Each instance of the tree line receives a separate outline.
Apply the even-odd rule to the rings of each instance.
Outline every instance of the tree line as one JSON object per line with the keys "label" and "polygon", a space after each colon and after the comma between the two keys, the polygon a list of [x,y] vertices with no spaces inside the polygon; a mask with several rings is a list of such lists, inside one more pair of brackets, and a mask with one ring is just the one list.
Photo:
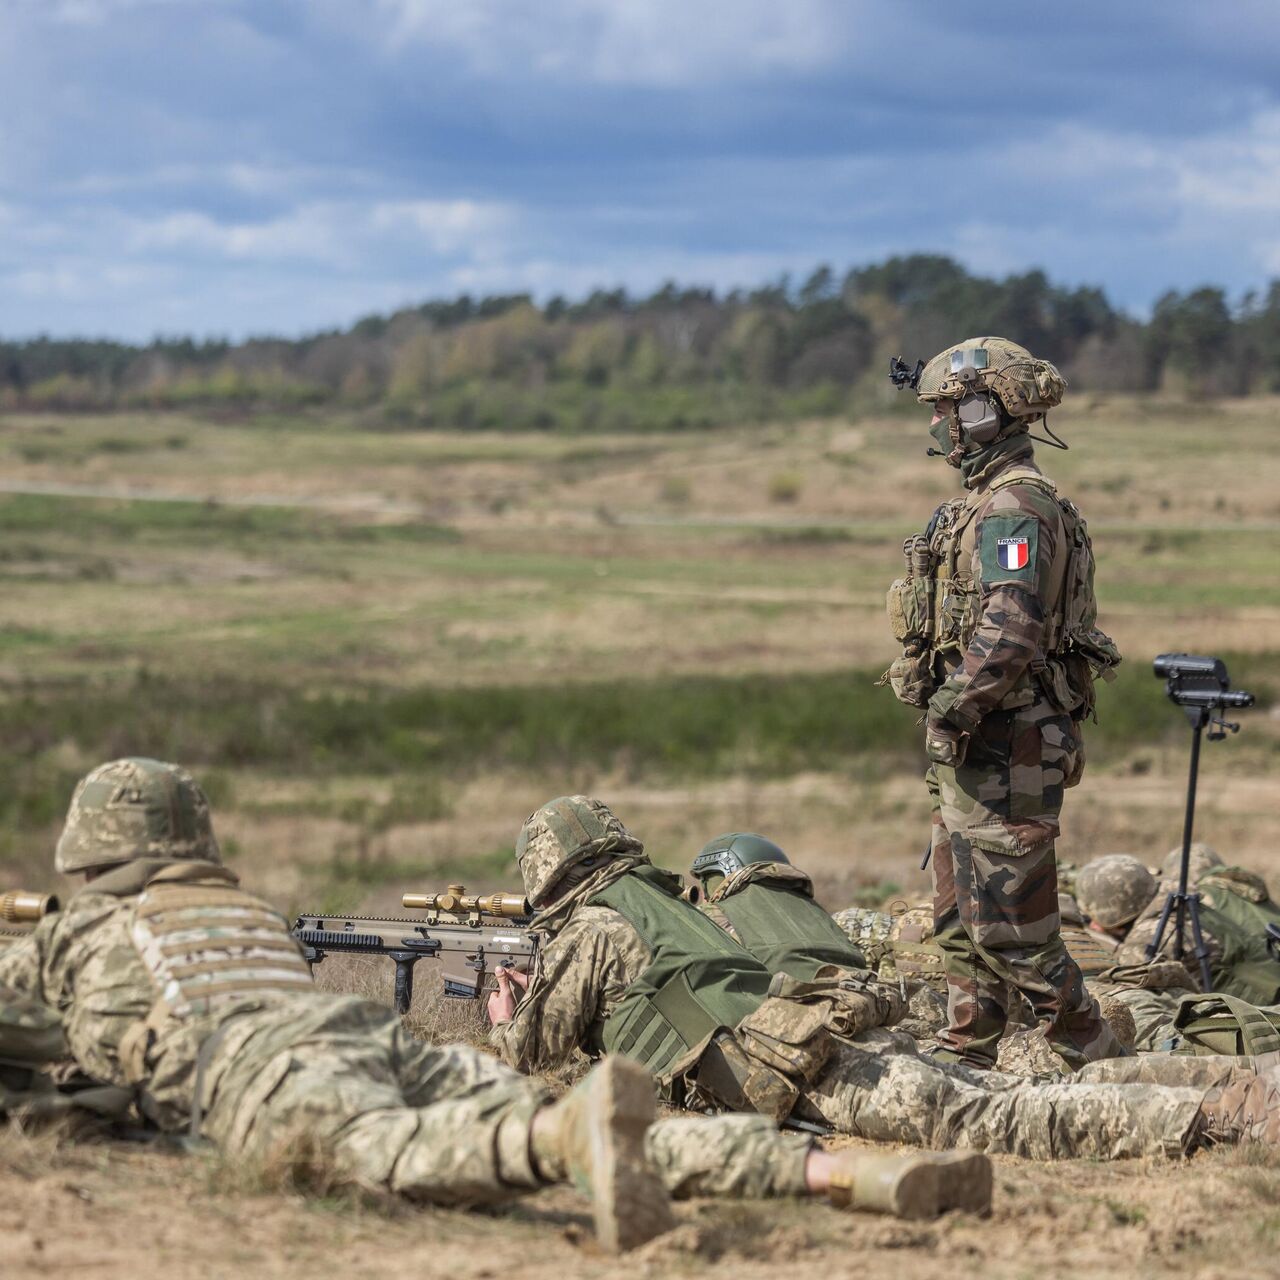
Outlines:
{"label": "tree line", "polygon": [[146,345],[44,337],[0,343],[0,408],[75,410],[198,408],[246,410],[328,405],[368,411],[384,424],[463,428],[668,429],[860,411],[894,403],[884,372],[889,355],[928,356],[963,337],[984,333],[1006,334],[1057,363],[1075,388],[1102,391],[1170,390],[1200,396],[1280,391],[1280,279],[1232,304],[1220,287],[1165,293],[1145,323],[1113,307],[1102,288],[1057,286],[1039,269],[998,279],[973,274],[945,256],[912,254],[839,274],[824,264],[799,281],[785,277],[761,288],[725,292],[667,284],[646,297],[602,289],[574,302],[557,296],[539,305],[527,294],[453,298],[360,319],[350,327],[295,339],[264,337],[238,342],[161,337]]}

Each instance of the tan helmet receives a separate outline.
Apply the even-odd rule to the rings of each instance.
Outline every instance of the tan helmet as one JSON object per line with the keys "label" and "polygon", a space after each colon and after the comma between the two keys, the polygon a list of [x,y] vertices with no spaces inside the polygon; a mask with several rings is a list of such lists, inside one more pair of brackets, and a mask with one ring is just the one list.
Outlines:
{"label": "tan helmet", "polygon": [[1084,913],[1106,929],[1119,928],[1133,921],[1154,897],[1157,885],[1151,873],[1137,858],[1127,854],[1111,854],[1094,859],[1081,869],[1076,880],[1076,897]]}
{"label": "tan helmet", "polygon": [[[1192,842],[1189,853],[1188,884],[1193,885],[1214,868],[1224,866],[1224,861],[1215,850],[1205,842]],[[1179,880],[1182,850],[1180,845],[1170,850],[1161,864],[1161,874],[1164,879],[1174,881]]]}
{"label": "tan helmet", "polygon": [[62,873],[82,872],[144,858],[161,858],[221,862],[221,854],[212,829],[208,800],[191,775],[178,766],[146,758],[126,758],[100,765],[83,778],[75,790],[55,855],[55,869]]}
{"label": "tan helmet", "polygon": [[516,844],[516,853],[528,901],[535,906],[544,905],[550,892],[567,872],[588,858],[607,853],[622,854],[643,852],[643,846],[601,800],[578,795],[553,799],[534,812],[524,823]]}
{"label": "tan helmet", "polygon": [[991,391],[1011,417],[1027,424],[1037,421],[1062,401],[1067,383],[1055,366],[1047,361],[1033,357],[1025,348],[1005,338],[987,336],[972,338],[948,348],[928,361],[920,375],[916,389],[919,403],[930,404],[942,398],[959,400],[967,395],[981,391]]}

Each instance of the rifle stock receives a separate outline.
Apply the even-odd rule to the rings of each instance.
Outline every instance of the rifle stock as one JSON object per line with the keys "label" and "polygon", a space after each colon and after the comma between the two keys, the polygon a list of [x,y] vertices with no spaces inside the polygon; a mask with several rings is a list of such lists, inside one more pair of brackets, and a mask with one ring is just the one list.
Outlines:
{"label": "rifle stock", "polygon": [[422,919],[304,914],[296,918],[291,931],[313,967],[331,953],[385,956],[395,964],[395,1007],[400,1014],[408,1012],[412,999],[415,965],[423,958],[439,961],[445,997],[457,999],[477,999],[497,987],[494,971],[499,967],[513,967],[527,973],[536,957],[542,934],[529,929],[529,908],[522,896],[507,894],[467,897],[463,886],[451,885],[444,893],[403,895],[403,906],[426,911]]}

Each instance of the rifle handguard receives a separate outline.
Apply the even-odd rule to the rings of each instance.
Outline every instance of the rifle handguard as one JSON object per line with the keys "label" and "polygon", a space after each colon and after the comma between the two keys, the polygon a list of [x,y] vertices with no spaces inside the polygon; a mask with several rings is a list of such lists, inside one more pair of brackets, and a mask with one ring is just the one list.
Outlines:
{"label": "rifle handguard", "polygon": [[434,894],[405,893],[402,898],[402,905],[407,909],[445,912],[453,914],[468,914],[473,913],[500,918],[523,918],[532,914],[524,896],[508,893],[467,896],[463,885],[449,885],[445,892]]}
{"label": "rifle handguard", "polygon": [[43,894],[20,890],[11,890],[0,896],[0,920],[11,923],[36,923],[47,914],[56,912],[61,908],[57,895]]}

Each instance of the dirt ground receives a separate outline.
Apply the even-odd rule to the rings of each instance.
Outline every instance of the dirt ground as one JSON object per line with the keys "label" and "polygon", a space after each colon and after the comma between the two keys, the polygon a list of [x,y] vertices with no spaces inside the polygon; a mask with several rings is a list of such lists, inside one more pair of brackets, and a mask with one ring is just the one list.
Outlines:
{"label": "dirt ground", "polygon": [[[125,420],[25,415],[0,422],[0,488],[48,499],[13,499],[0,564],[0,683],[128,676],[143,663],[157,673],[248,671],[324,690],[347,682],[534,683],[684,673],[804,672],[888,663],[882,590],[898,569],[900,542],[952,488],[952,475],[923,458],[923,427],[898,419],[637,438],[373,433],[354,423],[300,421],[280,430],[165,415]],[[298,1193],[206,1157],[124,1142],[71,1142],[0,1132],[0,1276],[316,1277],[344,1272],[475,1277],[702,1276],[743,1280],[786,1274],[1019,1277],[1280,1275],[1280,1156],[1255,1150],[1206,1152],[1183,1164],[999,1161],[993,1216],[907,1224],[794,1203],[681,1205],[679,1229],[623,1261],[598,1255],[581,1205],[569,1192],[546,1193],[501,1211],[469,1214]],[[1263,655],[1280,649],[1280,462],[1273,448],[1275,400],[1204,406],[1084,396],[1054,426],[1080,447],[1047,462],[1088,514],[1103,566],[1104,620],[1136,665],[1171,647]],[[490,856],[511,848],[522,817],[553,792],[591,790],[610,801],[663,865],[683,871],[701,843],[720,831],[748,828],[774,835],[813,876],[828,907],[925,897],[926,796],[917,776],[818,772],[777,779],[717,778],[684,785],[586,767],[573,777],[492,772],[445,780],[442,815],[381,830],[354,869],[348,910],[393,908],[403,890],[432,888],[479,856],[471,889],[514,889],[514,868]],[[245,882],[290,909],[337,909],[313,900],[358,834],[337,801],[386,791],[386,777],[288,778],[233,770],[218,830]],[[1077,861],[1119,850],[1157,862],[1179,837],[1186,744],[1160,724],[1147,744],[1091,769],[1066,804],[1061,856]],[[1205,749],[1198,834],[1280,885],[1280,717],[1251,711],[1242,737]],[[420,976],[414,1024],[434,1036],[475,1036],[474,1007],[438,1008]],[[325,963],[321,981],[389,1000],[390,968]],[[70,496],[141,491],[206,511],[204,520]],[[43,858],[0,866],[0,884],[44,888]],[[300,512],[299,523],[225,520],[222,509]],[[50,763],[78,771],[91,765],[68,740]],[[35,816],[41,850],[51,845],[57,818]],[[89,509],[100,528],[63,520]]]}
{"label": "dirt ground", "polygon": [[687,1202],[678,1206],[679,1227],[622,1260],[598,1252],[582,1202],[569,1191],[548,1191],[494,1211],[468,1213],[242,1187],[215,1155],[182,1155],[125,1143],[62,1144],[10,1134],[0,1140],[0,1273],[12,1278],[82,1275],[125,1278],[288,1277],[353,1274],[453,1276],[463,1280],[491,1280],[515,1273],[526,1278],[691,1276],[738,1280],[801,1274],[845,1275],[890,1274],[903,1280],[961,1273],[999,1279],[1056,1276],[1124,1277],[1182,1275],[1208,1278],[1275,1275],[1280,1232],[1280,1159],[1256,1149],[1204,1153],[1185,1164],[1063,1162],[1052,1166],[999,1158],[994,1213],[987,1219],[953,1213],[934,1223],[909,1223],[795,1202]]}

